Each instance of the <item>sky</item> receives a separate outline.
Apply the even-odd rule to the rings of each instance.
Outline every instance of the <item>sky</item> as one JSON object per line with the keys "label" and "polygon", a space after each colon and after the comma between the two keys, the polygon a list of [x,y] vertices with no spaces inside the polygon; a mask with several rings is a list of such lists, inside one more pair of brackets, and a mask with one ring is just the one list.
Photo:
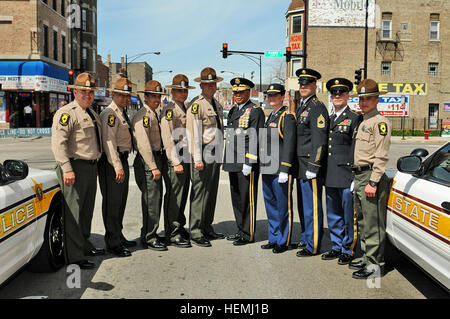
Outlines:
{"label": "sky", "polygon": [[[286,25],[285,14],[290,4],[291,0],[154,0],[98,0],[98,52],[106,62],[107,55],[111,54],[112,62],[120,62],[121,56],[128,55],[130,62],[130,57],[147,52],[161,52],[160,55],[149,54],[139,58],[134,62],[146,62],[153,68],[154,78],[164,86],[171,83],[173,76],[179,73],[185,74],[196,88],[193,93],[199,93],[198,84],[193,78],[199,77],[202,68],[211,67],[227,82],[237,75],[228,72],[238,73],[250,79],[250,73],[254,71],[253,83],[259,84],[259,65],[242,55],[232,55],[226,59],[222,59],[222,43],[227,42],[229,50],[245,51],[286,50]],[[262,56],[262,79],[264,84],[270,80],[270,75],[275,67],[284,61],[284,57],[274,58]],[[170,70],[174,72],[159,72]]]}

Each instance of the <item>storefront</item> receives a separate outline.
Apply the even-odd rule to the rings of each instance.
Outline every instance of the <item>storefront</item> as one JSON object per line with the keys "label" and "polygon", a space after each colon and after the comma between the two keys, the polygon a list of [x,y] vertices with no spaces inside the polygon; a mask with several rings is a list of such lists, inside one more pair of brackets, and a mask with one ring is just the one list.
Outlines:
{"label": "storefront", "polygon": [[6,128],[33,127],[50,127],[52,123],[52,118],[61,102],[69,102],[70,93],[67,89],[68,81],[68,75],[67,70],[57,67],[41,61],[0,61],[0,82],[3,91],[0,91],[0,123],[6,124]]}

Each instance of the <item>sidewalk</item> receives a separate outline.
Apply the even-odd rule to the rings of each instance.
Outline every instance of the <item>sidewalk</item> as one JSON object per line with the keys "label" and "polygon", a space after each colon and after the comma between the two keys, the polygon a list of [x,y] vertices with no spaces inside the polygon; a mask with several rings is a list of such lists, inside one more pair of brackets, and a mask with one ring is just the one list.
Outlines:
{"label": "sidewalk", "polygon": [[430,136],[428,140],[425,140],[424,136],[406,136],[405,135],[404,140],[402,136],[392,136],[391,138],[391,142],[394,143],[445,143],[450,142],[450,136],[436,137],[432,137]]}

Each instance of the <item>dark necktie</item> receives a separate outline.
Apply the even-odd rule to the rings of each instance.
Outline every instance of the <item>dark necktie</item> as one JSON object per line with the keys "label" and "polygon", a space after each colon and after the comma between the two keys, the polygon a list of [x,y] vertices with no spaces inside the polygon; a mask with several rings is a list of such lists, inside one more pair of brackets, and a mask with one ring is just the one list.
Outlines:
{"label": "dark necktie", "polygon": [[99,152],[102,153],[102,145],[100,139],[99,128],[97,124],[97,121],[91,111],[90,108],[85,109],[92,120],[94,124],[95,128],[95,132],[96,136],[97,144]]}
{"label": "dark necktie", "polygon": [[158,123],[158,128],[160,137],[161,145],[161,150],[165,149],[164,148],[161,132],[161,126],[160,126],[161,124],[160,117],[155,110],[154,113],[157,119]]}
{"label": "dark necktie", "polygon": [[335,121],[337,117],[337,116],[335,113],[331,115],[330,120],[330,124],[334,124]]}
{"label": "dark necktie", "polygon": [[132,147],[131,151],[134,152],[135,148],[133,137],[133,135],[131,127],[131,123],[129,118],[125,110],[123,110],[123,115],[129,127],[130,136],[131,140]]}
{"label": "dark necktie", "polygon": [[212,98],[211,103],[216,114],[217,126],[220,130],[222,129],[220,120],[219,115],[217,111],[217,108],[214,101],[214,98]]}

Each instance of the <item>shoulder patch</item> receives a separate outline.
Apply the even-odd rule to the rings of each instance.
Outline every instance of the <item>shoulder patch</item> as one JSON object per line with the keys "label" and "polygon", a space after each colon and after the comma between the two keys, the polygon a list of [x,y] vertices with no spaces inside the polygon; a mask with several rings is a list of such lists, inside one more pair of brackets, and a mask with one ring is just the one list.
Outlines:
{"label": "shoulder patch", "polygon": [[191,113],[194,114],[198,114],[198,110],[199,112],[198,107],[200,106],[196,103],[192,105]]}
{"label": "shoulder patch", "polygon": [[166,118],[169,122],[170,121],[173,119],[173,110],[170,109],[166,111]]}
{"label": "shoulder patch", "polygon": [[108,126],[113,127],[115,126],[116,118],[114,115],[109,115],[108,118],[107,122]]}
{"label": "shoulder patch", "polygon": [[322,114],[318,117],[317,122],[317,127],[320,128],[325,128],[325,119],[323,115]]}
{"label": "shoulder patch", "polygon": [[59,123],[63,126],[67,126],[69,122],[70,116],[68,113],[63,113],[60,118]]}
{"label": "shoulder patch", "polygon": [[144,116],[143,119],[143,125],[145,128],[149,128],[150,126],[150,118],[148,116]]}
{"label": "shoulder patch", "polygon": [[386,123],[385,122],[382,122],[378,123],[378,126],[380,135],[385,136],[387,135],[388,131],[388,127]]}

